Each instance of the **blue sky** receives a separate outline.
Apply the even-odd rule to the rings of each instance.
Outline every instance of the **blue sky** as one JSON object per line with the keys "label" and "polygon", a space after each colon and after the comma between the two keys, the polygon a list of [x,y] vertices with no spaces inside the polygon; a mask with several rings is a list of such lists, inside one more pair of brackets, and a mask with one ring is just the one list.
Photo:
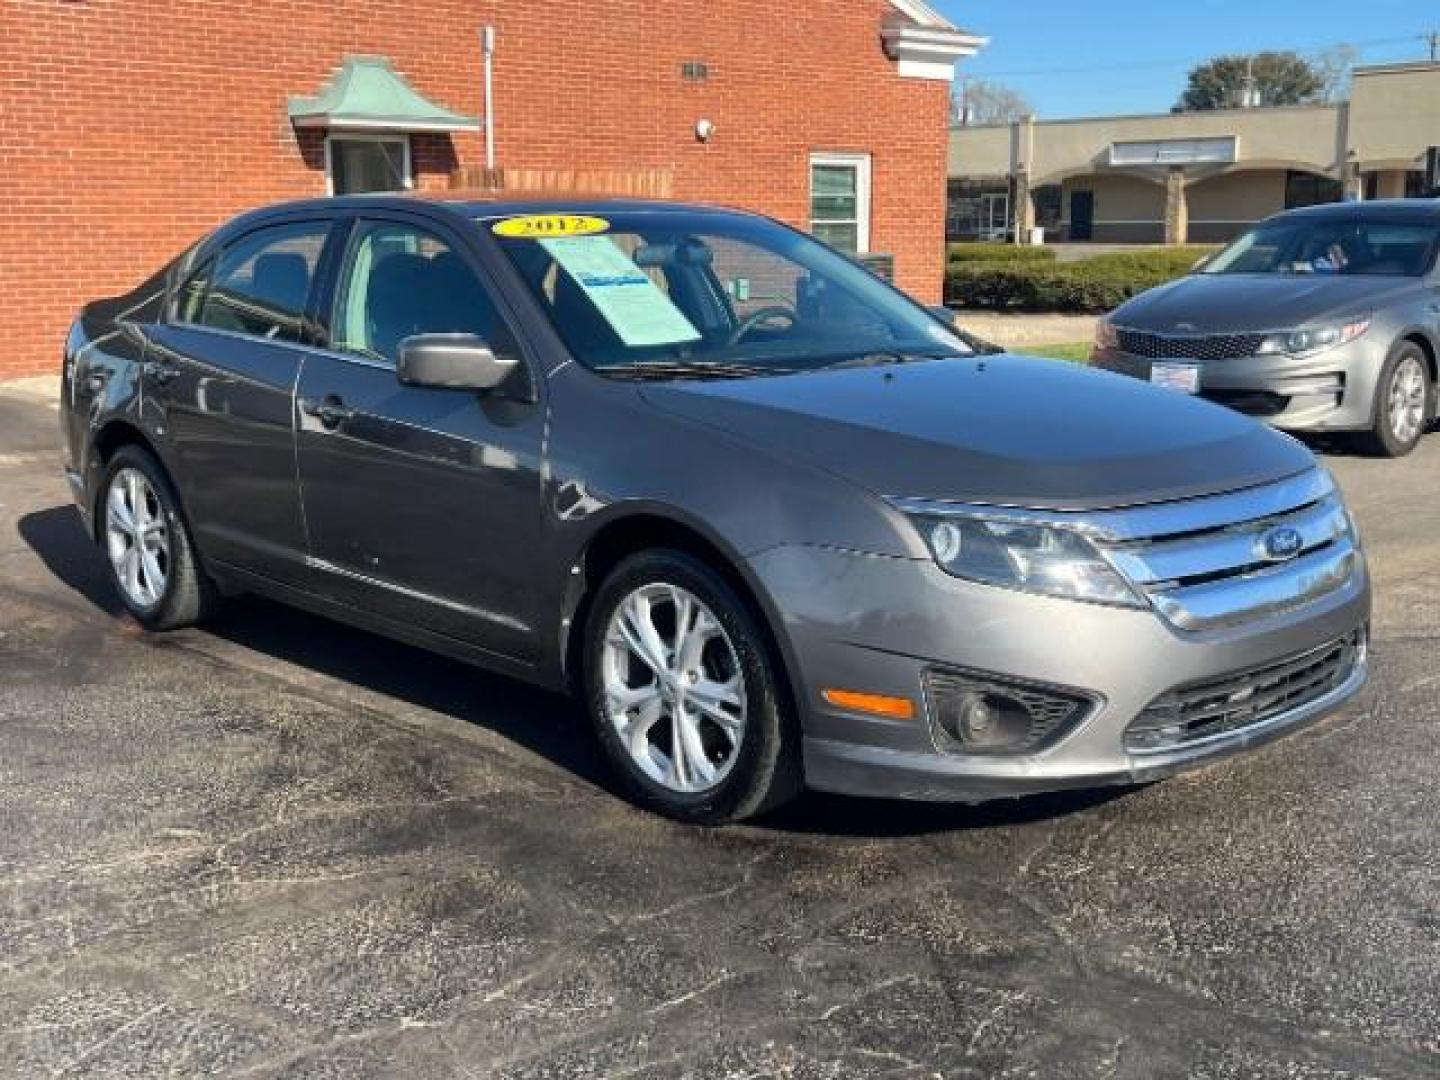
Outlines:
{"label": "blue sky", "polygon": [[1305,52],[1343,43],[1361,46],[1361,63],[1424,58],[1428,49],[1418,35],[1440,27],[1440,3],[1420,0],[1063,0],[930,0],[958,24],[992,39],[982,53],[960,65],[960,71],[1017,88],[1033,103],[1042,118],[1169,110],[1183,87],[1185,74],[1195,62],[1214,55],[1282,47]]}

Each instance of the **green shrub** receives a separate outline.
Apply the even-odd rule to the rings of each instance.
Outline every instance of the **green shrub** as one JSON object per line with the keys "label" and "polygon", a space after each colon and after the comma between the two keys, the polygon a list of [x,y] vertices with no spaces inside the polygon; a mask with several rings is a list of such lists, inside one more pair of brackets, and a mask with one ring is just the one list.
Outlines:
{"label": "green shrub", "polygon": [[970,308],[1048,312],[1105,313],[1138,293],[1184,275],[1208,248],[1183,247],[1151,249],[1104,254],[1069,263],[1032,261],[1012,262],[952,262],[947,272],[946,301],[952,305]]}
{"label": "green shrub", "polygon": [[1050,248],[1035,246],[1021,246],[1000,242],[965,242],[949,244],[949,260],[950,264],[999,263],[1053,263],[1057,257],[1055,251]]}

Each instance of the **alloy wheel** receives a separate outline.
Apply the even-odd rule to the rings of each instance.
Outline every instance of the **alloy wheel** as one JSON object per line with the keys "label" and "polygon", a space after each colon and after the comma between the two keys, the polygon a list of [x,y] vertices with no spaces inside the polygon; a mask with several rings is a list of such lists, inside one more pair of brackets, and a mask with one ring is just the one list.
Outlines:
{"label": "alloy wheel", "polygon": [[1405,356],[1397,366],[1391,381],[1387,405],[1387,416],[1392,436],[1400,443],[1408,443],[1418,436],[1424,423],[1426,387],[1426,376],[1420,360],[1413,356]]}
{"label": "alloy wheel", "polygon": [[673,792],[693,794],[709,791],[724,781],[734,766],[744,736],[747,707],[743,672],[733,641],[712,610],[688,590],[669,584],[651,583],[631,591],[615,608],[606,630],[600,665],[606,717],[635,765],[648,778]]}
{"label": "alloy wheel", "polygon": [[117,582],[128,600],[139,609],[153,608],[164,597],[171,567],[171,551],[169,531],[163,507],[148,478],[138,469],[127,467],[116,472],[109,485],[106,500],[106,547]]}

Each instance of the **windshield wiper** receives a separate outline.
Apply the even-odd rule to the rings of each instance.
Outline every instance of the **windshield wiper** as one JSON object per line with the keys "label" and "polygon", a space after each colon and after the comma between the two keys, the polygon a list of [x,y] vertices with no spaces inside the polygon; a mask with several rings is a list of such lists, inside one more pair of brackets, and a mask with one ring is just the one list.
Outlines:
{"label": "windshield wiper", "polygon": [[681,378],[736,378],[790,374],[796,373],[794,368],[715,361],[686,361],[657,360],[595,366],[592,370],[608,376],[641,380],[661,380]]}
{"label": "windshield wiper", "polygon": [[[821,369],[832,370],[877,366],[895,365],[936,359],[947,358],[947,354],[941,353],[889,350],[875,350],[846,356],[839,359],[821,364]],[[958,357],[963,354],[953,354]]]}

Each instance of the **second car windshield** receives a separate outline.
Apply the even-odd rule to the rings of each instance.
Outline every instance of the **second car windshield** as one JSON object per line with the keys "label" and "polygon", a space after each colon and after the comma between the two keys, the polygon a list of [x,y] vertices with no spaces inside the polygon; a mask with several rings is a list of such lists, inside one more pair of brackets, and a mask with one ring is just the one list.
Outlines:
{"label": "second car windshield", "polygon": [[797,232],[762,219],[731,213],[676,210],[595,210],[579,213],[517,215],[482,219],[580,364],[610,374],[707,375],[734,376],[786,373],[838,364],[881,363],[923,357],[970,355],[969,346],[927,311],[898,293],[850,259]]}
{"label": "second car windshield", "polygon": [[1205,274],[1312,274],[1392,276],[1418,276],[1426,272],[1434,259],[1440,228],[1432,221],[1370,220],[1357,217],[1324,217],[1308,219],[1301,217],[1273,221],[1259,225],[1218,254],[1202,269]]}

